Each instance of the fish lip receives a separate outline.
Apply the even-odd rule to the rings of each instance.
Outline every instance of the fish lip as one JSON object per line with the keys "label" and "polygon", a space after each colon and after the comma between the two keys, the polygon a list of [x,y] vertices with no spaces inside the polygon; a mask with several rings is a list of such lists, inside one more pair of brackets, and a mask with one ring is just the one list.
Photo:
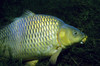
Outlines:
{"label": "fish lip", "polygon": [[87,36],[86,34],[81,41],[80,44],[84,44],[86,41],[88,37]]}

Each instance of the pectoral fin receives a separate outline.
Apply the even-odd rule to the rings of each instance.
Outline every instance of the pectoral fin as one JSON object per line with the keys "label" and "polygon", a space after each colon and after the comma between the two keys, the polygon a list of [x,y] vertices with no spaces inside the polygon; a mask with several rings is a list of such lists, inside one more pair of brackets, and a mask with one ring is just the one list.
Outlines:
{"label": "pectoral fin", "polygon": [[56,64],[57,59],[59,55],[62,50],[62,48],[60,46],[57,51],[52,55],[49,61],[51,64]]}

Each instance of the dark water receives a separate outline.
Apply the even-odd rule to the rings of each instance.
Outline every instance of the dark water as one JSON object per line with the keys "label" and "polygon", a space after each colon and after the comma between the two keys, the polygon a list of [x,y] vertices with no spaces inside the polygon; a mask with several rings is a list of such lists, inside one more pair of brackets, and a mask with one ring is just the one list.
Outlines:
{"label": "dark water", "polygon": [[[13,20],[16,16],[17,17],[21,16],[24,11],[26,10],[30,10],[35,13],[38,14],[43,14],[52,15],[57,17],[61,19],[68,24],[72,25],[78,28],[84,32],[84,33],[88,35],[88,37],[87,41],[84,45],[80,45],[72,47],[69,49],[67,49],[61,53],[58,59],[56,66],[99,66],[100,64],[100,30],[100,0],[1,0],[0,3],[0,28],[4,27],[6,25],[10,24]],[[18,66],[22,65],[23,66],[22,61],[16,61],[12,59],[8,60],[1,60],[0,58],[0,66],[8,66],[6,65],[14,66],[12,65]],[[48,59],[44,59],[46,60],[40,60],[37,66],[48,66]]]}

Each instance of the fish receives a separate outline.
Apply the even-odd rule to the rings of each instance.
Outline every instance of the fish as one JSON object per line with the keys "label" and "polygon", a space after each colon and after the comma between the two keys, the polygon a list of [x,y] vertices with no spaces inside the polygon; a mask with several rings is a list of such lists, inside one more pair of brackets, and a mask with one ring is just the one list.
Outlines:
{"label": "fish", "polygon": [[59,55],[63,49],[67,49],[67,47],[80,42],[82,44],[84,44],[86,42],[87,36],[88,35],[86,35],[78,29],[72,26],[65,23],[64,22],[64,21],[54,16],[41,14],[36,14],[28,10],[21,16],[16,18],[15,18],[13,22],[10,24],[6,26],[2,29],[0,29],[0,44],[1,50],[0,54],[3,54],[4,57],[9,58],[11,57],[15,59],[30,60],[39,60],[48,57],[50,57],[49,62],[52,64],[56,64],[57,59]]}

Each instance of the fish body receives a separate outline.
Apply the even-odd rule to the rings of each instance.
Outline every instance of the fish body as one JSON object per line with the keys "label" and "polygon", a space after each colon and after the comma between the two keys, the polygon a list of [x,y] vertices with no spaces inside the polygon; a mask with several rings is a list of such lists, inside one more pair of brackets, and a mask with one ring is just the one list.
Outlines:
{"label": "fish body", "polygon": [[[85,37],[84,33],[81,32],[81,31],[74,27],[64,23],[62,20],[56,17],[52,16],[39,14],[35,14],[29,11],[28,11],[24,14],[26,15],[20,16],[22,17],[17,18],[10,24],[1,30],[0,31],[0,43],[2,46],[2,50],[6,49],[5,50],[5,52],[3,52],[3,54],[4,56],[9,58],[10,56],[10,54],[13,58],[18,59],[28,60],[37,59],[41,59],[46,57],[50,57],[51,56],[50,62],[55,63],[57,58],[59,54],[63,48],[66,48],[66,46],[69,46],[77,42],[81,42]],[[52,58],[56,57],[55,58],[55,59]],[[9,50],[10,48],[10,52]]]}

